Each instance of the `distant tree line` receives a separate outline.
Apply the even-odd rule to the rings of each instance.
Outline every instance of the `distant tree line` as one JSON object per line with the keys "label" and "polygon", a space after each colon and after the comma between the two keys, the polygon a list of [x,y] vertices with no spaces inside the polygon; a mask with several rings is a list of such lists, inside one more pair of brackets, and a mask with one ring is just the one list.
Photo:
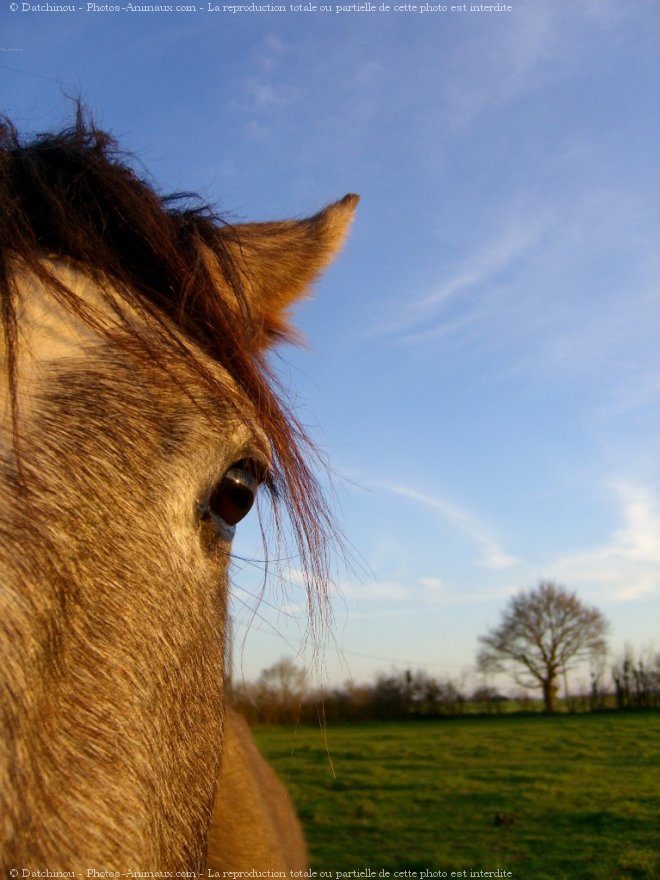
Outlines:
{"label": "distant tree line", "polygon": [[627,649],[622,659],[612,669],[612,678],[614,683],[616,704],[618,709],[660,707],[660,653],[646,658],[640,657],[636,659],[632,649]]}
{"label": "distant tree line", "polygon": [[[307,687],[305,672],[289,659],[283,659],[262,673],[257,682],[243,682],[233,687],[232,702],[250,723],[282,724],[355,723],[371,721],[421,720],[475,714],[498,714],[514,711],[541,711],[545,706],[523,691],[512,699],[491,686],[483,685],[470,690],[460,681],[436,678],[423,671],[409,670],[378,674],[371,684],[358,684],[351,682],[324,691]],[[555,709],[572,712],[624,709],[660,708],[660,654],[635,657],[631,648],[611,668],[611,680],[606,681],[604,673],[592,675],[590,682],[561,700]]]}
{"label": "distant tree line", "polygon": [[487,698],[486,702],[492,707],[505,698],[483,689],[470,697],[455,681],[439,680],[422,671],[404,671],[378,675],[372,684],[346,683],[342,686],[322,691],[305,687],[304,674],[291,660],[284,659],[262,673],[257,683],[243,682],[232,689],[232,704],[252,723],[317,723],[321,720],[330,723],[431,718],[464,714],[469,700]]}
{"label": "distant tree line", "polygon": [[252,722],[278,723],[343,722],[377,720],[404,720],[530,709],[529,690],[541,691],[544,711],[551,713],[559,708],[560,682],[567,688],[568,673],[588,663],[592,670],[590,687],[584,693],[563,695],[564,711],[594,711],[608,708],[629,709],[660,707],[660,654],[636,658],[630,648],[611,668],[611,685],[603,683],[609,624],[598,609],[584,604],[577,595],[552,581],[541,581],[535,589],[513,595],[502,613],[500,624],[481,637],[477,666],[487,682],[494,675],[508,674],[525,691],[522,700],[511,701],[486,684],[467,694],[464,685],[448,679],[436,679],[425,672],[409,670],[378,675],[371,685],[349,683],[323,692],[308,689],[304,671],[285,658],[263,672],[256,683],[243,683],[232,688],[232,699],[237,708]]}

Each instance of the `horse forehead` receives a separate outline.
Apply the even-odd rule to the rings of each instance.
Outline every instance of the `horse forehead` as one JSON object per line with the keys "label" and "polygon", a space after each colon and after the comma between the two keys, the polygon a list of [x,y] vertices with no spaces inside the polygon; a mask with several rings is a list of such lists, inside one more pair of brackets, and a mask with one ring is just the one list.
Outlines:
{"label": "horse forehead", "polygon": [[[62,260],[48,259],[45,263],[48,271],[71,295],[73,302],[93,320],[95,327],[91,325],[80,312],[63,301],[63,297],[55,293],[54,286],[27,269],[16,272],[15,278],[18,294],[17,320],[19,341],[18,356],[21,361],[29,361],[38,366],[62,360],[76,360],[80,363],[88,353],[117,349],[111,338],[114,333],[129,334],[135,330],[136,337],[154,343],[163,338],[162,326],[169,325],[172,339],[177,338],[181,344],[180,352],[189,351],[212,374],[221,375],[224,385],[236,393],[238,387],[229,374],[216,362],[204,354],[195,342],[182,334],[167,318],[156,329],[156,319],[150,317],[148,312],[128,301],[110,281],[100,286],[89,274]],[[4,355],[5,338],[0,334],[0,352]],[[25,371],[21,371],[21,378],[25,379]]]}
{"label": "horse forehead", "polygon": [[[74,365],[77,372],[84,372],[86,363],[98,362],[98,356],[114,350],[110,342],[73,310],[65,306],[54,294],[52,288],[29,270],[20,270],[15,274],[19,296],[18,321],[19,344],[18,355],[18,391],[21,402],[21,411],[26,414],[33,410],[34,398],[48,381],[70,365]],[[62,260],[48,259],[47,270],[81,302],[93,312],[94,318],[103,328],[111,330],[132,325],[143,329],[147,318],[117,294],[124,321],[120,320],[94,279],[82,271]],[[222,424],[227,441],[233,445],[240,445],[255,441],[265,456],[270,458],[270,442],[246,400],[236,409],[243,417],[230,418]],[[204,354],[193,342],[184,338],[173,328],[186,349],[194,349],[195,357],[204,364],[209,373],[222,377],[222,385],[233,400],[238,401],[243,397],[238,384],[221,366]],[[9,403],[6,391],[0,398],[0,417],[4,426],[9,424]],[[0,354],[4,357],[5,336],[0,333]],[[106,290],[112,297],[113,289],[110,285]]]}
{"label": "horse forehead", "polygon": [[[26,354],[40,363],[80,355],[88,345],[99,343],[99,334],[84,321],[82,317],[64,306],[51,287],[29,270],[18,270],[16,278],[16,285],[19,292],[18,322],[20,346],[19,354]],[[117,317],[113,315],[107,300],[103,296],[97,284],[86,274],[60,260],[47,260],[48,272],[91,311],[102,326],[109,328],[117,323]],[[132,318],[138,321],[138,316],[133,313]],[[130,307],[126,306],[126,311],[131,312]]]}

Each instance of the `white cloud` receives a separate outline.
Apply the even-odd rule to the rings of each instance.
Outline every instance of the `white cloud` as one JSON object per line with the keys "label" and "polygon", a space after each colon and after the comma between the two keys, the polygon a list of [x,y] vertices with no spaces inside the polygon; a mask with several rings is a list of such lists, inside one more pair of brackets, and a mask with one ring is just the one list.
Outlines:
{"label": "white cloud", "polygon": [[427,589],[432,592],[436,592],[442,590],[444,586],[443,582],[439,578],[435,577],[423,577],[418,580],[419,584]]}
{"label": "white cloud", "polygon": [[278,37],[270,35],[260,41],[250,73],[245,77],[234,101],[233,106],[243,119],[244,128],[252,140],[264,141],[271,135],[282,113],[292,113],[301,96],[301,91],[298,85],[292,81],[283,62],[287,59],[287,47]]}
{"label": "white cloud", "polygon": [[621,507],[622,524],[607,543],[560,557],[550,566],[554,576],[573,587],[588,589],[592,596],[611,600],[615,602],[626,602],[645,598],[660,591],[660,501],[652,490],[620,481],[612,487],[618,496]]}
{"label": "white cloud", "polygon": [[260,55],[259,63],[262,69],[266,72],[271,71],[282,58],[286,50],[286,46],[278,36],[272,34],[265,37]]}

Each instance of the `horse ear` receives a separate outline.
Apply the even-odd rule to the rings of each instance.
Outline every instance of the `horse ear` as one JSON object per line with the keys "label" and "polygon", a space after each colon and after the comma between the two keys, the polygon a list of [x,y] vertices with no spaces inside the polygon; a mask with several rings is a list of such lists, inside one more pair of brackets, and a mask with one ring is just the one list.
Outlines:
{"label": "horse ear", "polygon": [[295,338],[295,333],[288,321],[288,309],[296,301],[306,295],[310,284],[330,262],[340,248],[347,232],[359,197],[351,193],[310,218],[267,223],[252,223],[226,227],[219,232],[231,252],[233,264],[247,293],[255,320],[255,346],[264,347],[281,338]]}

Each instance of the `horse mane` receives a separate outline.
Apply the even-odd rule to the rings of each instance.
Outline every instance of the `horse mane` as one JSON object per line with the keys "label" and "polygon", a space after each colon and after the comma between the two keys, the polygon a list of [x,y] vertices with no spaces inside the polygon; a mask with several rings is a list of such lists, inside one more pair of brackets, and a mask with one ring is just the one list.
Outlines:
{"label": "horse mane", "polygon": [[[231,398],[228,386],[181,337],[194,343],[229,375],[255,413],[254,418],[269,438],[273,450],[272,493],[281,503],[274,506],[276,528],[280,531],[279,505],[285,507],[307,581],[309,600],[315,609],[327,581],[330,544],[336,537],[334,522],[314,472],[321,457],[285,401],[266,358],[264,347],[255,341],[283,335],[281,324],[269,325],[268,313],[257,315],[244,291],[244,279],[249,273],[228,245],[233,230],[213,209],[191,194],[162,195],[131,167],[131,157],[121,151],[112,136],[99,130],[78,104],[74,124],[58,132],[39,135],[24,143],[10,120],[0,117],[0,311],[4,334],[5,366],[16,457],[20,474],[20,427],[17,382],[17,356],[19,343],[17,269],[25,269],[34,274],[61,305],[99,333],[106,332],[82,299],[55,275],[48,259],[64,260],[93,278],[104,298],[136,338],[146,363],[158,362],[163,344],[176,352],[215,395]],[[149,334],[121,318],[131,309],[149,320]],[[219,294],[218,276],[222,279],[225,296]]]}

